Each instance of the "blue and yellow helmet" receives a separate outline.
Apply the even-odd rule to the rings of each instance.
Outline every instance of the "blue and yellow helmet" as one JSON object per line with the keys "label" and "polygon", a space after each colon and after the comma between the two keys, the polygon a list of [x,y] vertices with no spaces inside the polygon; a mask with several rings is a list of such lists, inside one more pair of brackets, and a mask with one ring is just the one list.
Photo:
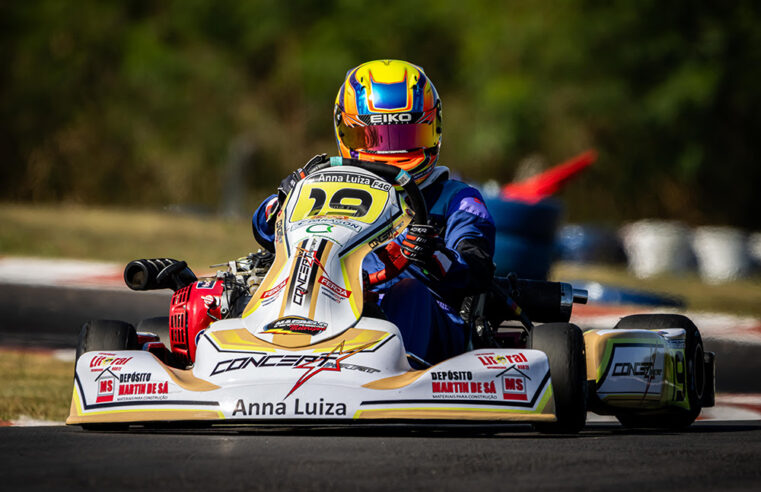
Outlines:
{"label": "blue and yellow helmet", "polygon": [[429,176],[437,162],[441,141],[441,104],[437,91],[421,67],[400,60],[378,60],[365,63],[349,71],[346,78],[337,95],[334,112],[334,125],[340,156],[387,163],[405,170],[419,183]]}

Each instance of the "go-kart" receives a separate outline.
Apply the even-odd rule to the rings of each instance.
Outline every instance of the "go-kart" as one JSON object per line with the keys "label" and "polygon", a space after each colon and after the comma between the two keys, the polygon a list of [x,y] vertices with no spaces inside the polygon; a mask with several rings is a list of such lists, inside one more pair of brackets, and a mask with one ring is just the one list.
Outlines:
{"label": "go-kart", "polygon": [[[135,260],[125,267],[125,283],[135,290],[173,289],[169,317],[144,320],[136,329],[126,322],[101,320],[87,322],[80,333],[71,410],[67,422],[89,429],[122,428],[131,424],[164,425],[235,424],[480,423],[530,423],[543,432],[575,433],[584,427],[588,410],[617,416],[624,425],[679,428],[692,424],[703,406],[713,404],[714,355],[704,353],[698,329],[687,318],[674,315],[644,315],[625,317],[612,329],[583,332],[569,321],[573,302],[586,302],[586,293],[564,283],[501,278],[463,301],[461,314],[467,325],[468,351],[434,365],[407,352],[397,327],[386,319],[373,297],[373,287],[393,278],[408,265],[394,240],[411,223],[427,223],[426,205],[418,187],[403,170],[382,164],[335,157],[312,167],[286,198],[275,220],[274,254],[261,251],[228,263],[227,269],[200,281],[184,262],[169,259]],[[362,272],[363,258],[374,250],[386,267],[379,272]],[[169,347],[154,333],[168,329]]]}

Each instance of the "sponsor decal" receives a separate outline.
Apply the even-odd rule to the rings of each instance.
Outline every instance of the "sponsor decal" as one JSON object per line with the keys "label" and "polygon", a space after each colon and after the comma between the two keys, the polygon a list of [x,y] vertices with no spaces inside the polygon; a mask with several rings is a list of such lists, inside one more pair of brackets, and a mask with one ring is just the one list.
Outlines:
{"label": "sponsor decal", "polygon": [[403,222],[399,222],[396,226],[387,230],[368,243],[370,248],[374,248],[396,237],[399,230],[404,224]]}
{"label": "sponsor decal", "polygon": [[151,373],[140,373],[135,372],[131,373],[125,373],[119,374],[119,383],[146,382],[150,381],[151,377]]}
{"label": "sponsor decal", "polygon": [[432,381],[432,393],[433,398],[448,398],[452,397],[478,399],[498,399],[497,389],[495,381],[478,382],[476,381]]}
{"label": "sponsor decal", "polygon": [[386,191],[390,190],[391,185],[382,180],[378,180],[367,176],[347,173],[333,173],[320,173],[307,178],[307,183],[322,183],[327,182],[356,184],[370,186],[370,187]]}
{"label": "sponsor decal", "polygon": [[276,334],[301,334],[316,335],[325,331],[327,327],[327,323],[318,322],[307,318],[295,317],[287,317],[271,323],[263,333]]}
{"label": "sponsor decal", "polygon": [[331,234],[334,226],[332,224],[320,223],[310,224],[306,229],[306,232],[312,234]]}
{"label": "sponsor decal", "polygon": [[96,403],[109,403],[114,401],[137,400],[147,400],[166,399],[169,391],[168,381],[151,381],[152,373],[137,372],[114,374],[110,368],[106,368],[95,380],[98,389],[96,399]]}
{"label": "sponsor decal", "polygon": [[[305,369],[307,370],[298,380],[284,398],[285,399],[293,393],[310,379],[322,371],[332,371],[341,372],[341,362],[346,359],[358,353],[374,344],[375,342],[370,342],[354,350],[346,352],[344,350],[344,341],[334,348],[330,353],[326,354],[316,361],[305,362],[295,367],[295,369]],[[341,355],[334,360],[335,367],[330,367],[326,364],[320,364],[320,362],[329,360],[334,356]]]}
{"label": "sponsor decal", "polygon": [[627,362],[621,362],[614,365],[612,375],[615,376],[640,376],[646,378],[651,379],[662,374],[662,369],[656,369],[652,362],[637,362],[633,363]]}
{"label": "sponsor decal", "polygon": [[[347,415],[347,405],[342,402],[330,402],[321,398],[316,402],[303,401],[297,398],[293,401],[292,414],[297,415],[338,416],[343,416]],[[244,400],[238,399],[232,414],[233,417],[239,416],[243,417],[258,416],[262,416],[285,415],[288,411],[288,402],[251,402],[247,404]]]}
{"label": "sponsor decal", "polygon": [[502,380],[503,399],[514,401],[527,401],[528,399],[526,392],[526,379],[521,376],[511,376],[504,376]]}
{"label": "sponsor decal", "polygon": [[197,282],[196,283],[196,288],[199,289],[213,289],[216,283],[216,281],[199,281]]}
{"label": "sponsor decal", "polygon": [[370,184],[371,188],[378,189],[384,191],[390,191],[392,187],[393,186],[389,183],[383,180],[372,180],[374,181]]}
{"label": "sponsor decal", "polygon": [[294,288],[293,291],[292,302],[300,306],[303,305],[304,299],[309,290],[309,280],[315,265],[324,271],[326,270],[317,257],[319,251],[313,250],[307,250],[297,246],[297,255],[299,263],[296,271]]}
{"label": "sponsor decal", "polygon": [[[164,395],[168,395],[168,381],[161,382],[132,383],[120,384],[119,387],[117,400],[141,399],[163,399]],[[146,396],[150,398],[120,398],[123,396]]]}
{"label": "sponsor decal", "polygon": [[112,402],[114,398],[114,392],[116,385],[117,378],[115,374],[108,369],[105,369],[95,380],[98,389],[96,397],[96,403],[103,403]]}
{"label": "sponsor decal", "polygon": [[369,124],[387,124],[410,123],[413,121],[413,113],[398,113],[396,114],[391,113],[387,114],[375,114],[369,115]]}
{"label": "sponsor decal", "polygon": [[165,381],[151,382],[151,373],[147,372],[127,372],[118,374],[114,374],[109,367],[101,372],[95,380],[95,382],[98,386],[98,392],[94,403],[109,403],[114,401],[135,400],[149,400],[166,399],[169,392],[169,382]]}
{"label": "sponsor decal", "polygon": [[333,227],[339,226],[359,232],[363,227],[359,224],[346,218],[339,218],[332,216],[320,216],[318,217],[311,217],[308,219],[295,223],[294,228],[306,225],[308,233],[320,234],[333,233]]}
{"label": "sponsor decal", "polygon": [[[212,376],[223,373],[253,368],[282,367],[303,369],[305,364],[312,363],[316,367],[324,367],[335,370],[338,356],[334,355],[327,356],[323,355],[256,355],[252,356],[233,359],[218,362],[210,375]],[[340,369],[351,370],[368,373],[377,373],[381,371],[379,369],[359,365],[344,363],[340,363]]]}
{"label": "sponsor decal", "polygon": [[132,357],[117,357],[116,354],[110,353],[97,353],[91,360],[89,365],[91,372],[100,372],[105,367],[109,368],[113,371],[120,371],[125,364],[132,360]]}
{"label": "sponsor decal", "polygon": [[468,381],[473,379],[473,375],[471,371],[436,371],[431,373],[431,379],[434,381],[461,381],[468,380]]}
{"label": "sponsor decal", "polygon": [[343,243],[334,237],[334,233],[333,229],[336,225],[328,223],[321,222],[313,223],[313,221],[309,221],[305,231],[307,234],[311,234],[319,237],[324,238],[341,246],[343,246]]}
{"label": "sponsor decal", "polygon": [[529,369],[528,360],[524,354],[522,353],[506,355],[491,353],[477,353],[476,356],[481,363],[488,369],[504,369],[509,365],[514,365],[519,369]]}
{"label": "sponsor decal", "polygon": [[287,285],[288,277],[272,288],[266,291],[262,294],[261,299],[266,299],[275,296]]}
{"label": "sponsor decal", "polygon": [[[664,351],[659,349],[650,344],[633,344],[622,343],[613,345],[610,361],[598,384],[597,393],[603,398],[610,394],[625,395],[632,399],[650,398],[657,399],[661,397],[664,381]],[[679,366],[684,364],[678,364],[680,352],[676,352],[677,364],[675,377],[679,383],[680,377]]]}
{"label": "sponsor decal", "polygon": [[283,225],[283,221],[281,220],[277,220],[275,224],[275,242],[279,244],[283,242],[284,234]]}
{"label": "sponsor decal", "polygon": [[343,298],[347,298],[351,296],[351,291],[345,289],[331,281],[327,276],[323,275],[319,278],[318,282],[334,293]]}

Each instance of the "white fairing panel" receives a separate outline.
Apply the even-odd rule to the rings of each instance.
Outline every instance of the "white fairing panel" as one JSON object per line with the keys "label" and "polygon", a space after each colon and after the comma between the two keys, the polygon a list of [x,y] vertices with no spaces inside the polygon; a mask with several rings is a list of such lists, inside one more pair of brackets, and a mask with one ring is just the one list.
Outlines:
{"label": "white fairing panel", "polygon": [[[304,334],[312,336],[309,343],[316,343],[333,337],[355,324],[362,313],[362,260],[367,253],[400,233],[409,219],[393,186],[362,169],[348,166],[323,170],[299,182],[291,192],[276,226],[277,255],[284,256],[276,264],[277,271],[264,282],[251,309],[247,309],[243,317],[249,330],[268,341],[278,334]],[[276,326],[270,323],[283,318],[288,318]]]}

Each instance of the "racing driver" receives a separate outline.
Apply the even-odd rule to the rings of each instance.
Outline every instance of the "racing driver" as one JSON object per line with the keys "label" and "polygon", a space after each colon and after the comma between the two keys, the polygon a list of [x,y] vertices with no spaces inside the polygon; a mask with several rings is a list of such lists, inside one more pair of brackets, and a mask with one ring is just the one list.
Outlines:
{"label": "racing driver", "polygon": [[[441,102],[434,86],[421,67],[399,60],[379,60],[365,63],[349,71],[335,101],[333,123],[340,156],[385,163],[406,170],[420,187],[429,211],[429,224],[411,226],[396,239],[410,264],[399,276],[377,286],[381,308],[387,319],[399,327],[407,351],[432,364],[466,351],[467,342],[464,323],[457,313],[464,296],[486,290],[494,273],[493,261],[495,226],[479,192],[466,184],[451,178],[449,170],[437,164],[441,142],[442,126]],[[274,220],[285,197],[297,182],[306,175],[300,168],[283,180],[277,194],[266,199],[256,210],[252,220],[254,235],[262,246],[273,251]],[[364,259],[363,268],[366,272],[375,272],[385,267],[374,252]],[[325,155],[317,155],[309,163],[325,160]],[[388,138],[375,138],[384,133]]]}

